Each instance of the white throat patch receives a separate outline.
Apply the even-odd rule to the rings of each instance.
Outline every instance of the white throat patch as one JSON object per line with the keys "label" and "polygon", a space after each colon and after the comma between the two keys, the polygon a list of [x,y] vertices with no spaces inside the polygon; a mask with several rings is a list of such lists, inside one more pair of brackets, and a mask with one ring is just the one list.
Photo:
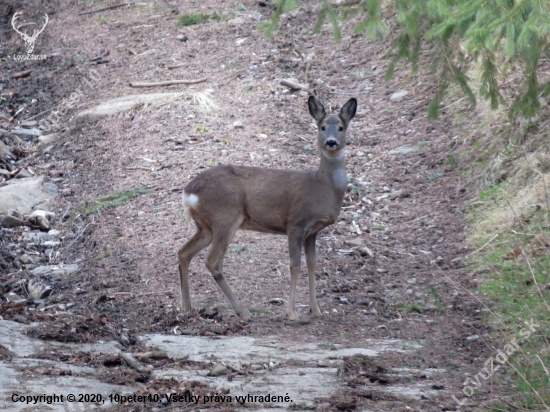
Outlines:
{"label": "white throat patch", "polygon": [[334,184],[336,188],[341,190],[345,190],[347,186],[347,177],[346,170],[343,168],[339,169],[337,169],[332,172],[332,177]]}

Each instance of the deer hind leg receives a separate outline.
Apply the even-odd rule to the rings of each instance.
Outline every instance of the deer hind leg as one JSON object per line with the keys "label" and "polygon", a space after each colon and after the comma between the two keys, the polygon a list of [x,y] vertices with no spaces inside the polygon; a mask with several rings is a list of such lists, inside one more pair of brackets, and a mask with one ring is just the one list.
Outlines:
{"label": "deer hind leg", "polygon": [[208,246],[212,241],[212,233],[208,228],[201,226],[197,222],[197,231],[191,239],[184,245],[178,251],[181,294],[181,305],[182,309],[191,309],[191,302],[190,297],[188,277],[190,261],[200,251]]}
{"label": "deer hind leg", "polygon": [[251,316],[249,312],[243,306],[227,282],[222,273],[223,260],[227,251],[229,245],[235,233],[242,223],[244,219],[240,216],[229,225],[222,225],[214,226],[213,230],[214,232],[212,245],[206,261],[206,265],[220,288],[226,296],[237,315],[243,320],[249,320]]}
{"label": "deer hind leg", "polygon": [[308,271],[309,285],[309,307],[311,312],[313,316],[318,317],[322,316],[321,312],[317,304],[316,298],[315,283],[316,259],[316,251],[315,247],[317,234],[313,234],[305,239],[304,246],[304,250],[306,258],[306,262]]}

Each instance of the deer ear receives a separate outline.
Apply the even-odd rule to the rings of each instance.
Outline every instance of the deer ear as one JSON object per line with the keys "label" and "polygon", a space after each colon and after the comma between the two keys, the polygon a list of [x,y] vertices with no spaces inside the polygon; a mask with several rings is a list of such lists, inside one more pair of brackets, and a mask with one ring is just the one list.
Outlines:
{"label": "deer ear", "polygon": [[310,96],[308,100],[308,105],[309,111],[312,117],[318,122],[320,122],[326,114],[324,107],[314,96]]}
{"label": "deer ear", "polygon": [[356,114],[357,106],[357,101],[355,98],[351,98],[342,108],[340,112],[340,115],[347,125],[348,124],[351,123],[350,122]]}

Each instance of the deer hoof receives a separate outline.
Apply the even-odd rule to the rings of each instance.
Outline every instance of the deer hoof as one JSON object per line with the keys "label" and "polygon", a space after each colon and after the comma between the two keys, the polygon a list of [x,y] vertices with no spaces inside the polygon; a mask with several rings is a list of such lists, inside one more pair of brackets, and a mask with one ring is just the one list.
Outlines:
{"label": "deer hoof", "polygon": [[251,315],[249,311],[246,310],[240,313],[239,312],[239,317],[244,321],[249,321],[251,319]]}
{"label": "deer hoof", "polygon": [[299,318],[296,312],[289,312],[288,314],[289,320],[296,321],[299,319]]}
{"label": "deer hoof", "polygon": [[322,314],[319,308],[317,307],[311,310],[311,312],[312,316],[317,318],[321,318],[322,316]]}

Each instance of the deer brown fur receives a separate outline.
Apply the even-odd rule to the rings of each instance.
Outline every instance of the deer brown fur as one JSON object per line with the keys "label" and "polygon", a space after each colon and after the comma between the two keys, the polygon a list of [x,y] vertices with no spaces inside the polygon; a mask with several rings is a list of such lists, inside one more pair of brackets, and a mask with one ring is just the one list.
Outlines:
{"label": "deer brown fur", "polygon": [[295,307],[295,292],[301,264],[301,249],[304,248],[309,280],[309,309],[314,316],[321,316],[315,293],[315,245],[318,232],[335,221],[340,211],[347,184],[344,160],[347,128],[356,113],[357,101],[352,98],[342,108],[338,114],[326,114],[324,106],[312,95],[308,101],[309,112],[316,121],[318,130],[317,143],[321,157],[319,169],[309,171],[299,171],[240,166],[222,165],[210,168],[196,176],[184,189],[184,205],[186,216],[193,219],[198,231],[178,252],[182,303],[182,309],[191,309],[188,277],[190,260],[201,250],[212,244],[206,260],[206,266],[240,318],[247,321],[251,316],[233,292],[222,273],[222,264],[229,245],[236,231],[240,229],[287,235],[289,247],[291,282],[287,311],[290,319],[299,319]]}

